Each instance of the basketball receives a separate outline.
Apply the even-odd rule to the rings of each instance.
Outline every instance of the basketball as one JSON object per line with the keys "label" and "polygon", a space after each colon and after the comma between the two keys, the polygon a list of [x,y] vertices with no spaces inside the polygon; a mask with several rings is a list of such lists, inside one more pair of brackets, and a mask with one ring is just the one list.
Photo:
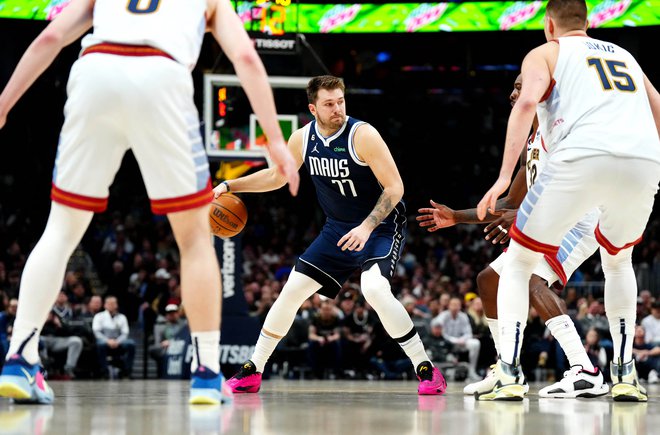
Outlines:
{"label": "basketball", "polygon": [[240,233],[243,229],[247,221],[247,208],[240,198],[232,194],[225,193],[213,200],[209,214],[212,233],[216,236],[222,238],[230,238]]}

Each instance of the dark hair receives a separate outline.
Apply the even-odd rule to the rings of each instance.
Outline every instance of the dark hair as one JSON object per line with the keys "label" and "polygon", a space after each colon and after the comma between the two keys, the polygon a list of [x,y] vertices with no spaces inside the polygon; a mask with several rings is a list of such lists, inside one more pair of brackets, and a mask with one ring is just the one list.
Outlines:
{"label": "dark hair", "polygon": [[313,78],[309,81],[306,90],[309,104],[313,104],[316,102],[318,95],[318,90],[323,89],[330,90],[339,89],[343,92],[345,91],[345,87],[343,79],[329,75],[322,76],[318,76]]}
{"label": "dark hair", "polygon": [[580,30],[584,28],[587,20],[587,8],[585,0],[549,0],[546,7],[547,14],[553,18],[561,28],[568,30]]}

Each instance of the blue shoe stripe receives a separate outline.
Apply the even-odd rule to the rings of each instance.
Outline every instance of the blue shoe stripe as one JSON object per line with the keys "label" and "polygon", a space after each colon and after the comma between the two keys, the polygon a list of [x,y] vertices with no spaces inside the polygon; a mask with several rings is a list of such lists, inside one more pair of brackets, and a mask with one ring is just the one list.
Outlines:
{"label": "blue shoe stripe", "polygon": [[191,377],[191,389],[214,389],[220,391],[224,379],[222,375],[214,372],[206,367],[199,367]]}

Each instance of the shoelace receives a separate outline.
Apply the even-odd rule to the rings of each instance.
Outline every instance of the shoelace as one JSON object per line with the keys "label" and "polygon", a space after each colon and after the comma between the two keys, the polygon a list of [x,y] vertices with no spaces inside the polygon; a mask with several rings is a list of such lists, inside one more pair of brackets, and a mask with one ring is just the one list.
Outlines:
{"label": "shoelace", "polygon": [[486,378],[494,377],[495,373],[496,364],[492,364],[491,366],[490,364],[489,370],[486,376]]}
{"label": "shoelace", "polygon": [[584,369],[580,366],[576,366],[572,367],[568,370],[564,372],[563,377],[565,378],[571,376],[576,376]]}

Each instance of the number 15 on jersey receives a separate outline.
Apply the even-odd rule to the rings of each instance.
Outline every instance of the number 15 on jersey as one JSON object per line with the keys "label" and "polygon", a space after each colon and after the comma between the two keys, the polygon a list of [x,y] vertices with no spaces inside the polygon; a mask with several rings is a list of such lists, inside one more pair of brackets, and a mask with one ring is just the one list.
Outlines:
{"label": "number 15 on jersey", "polygon": [[[619,91],[632,92],[636,91],[636,86],[631,76],[625,71],[626,67],[625,63],[621,61],[610,60],[598,58],[588,58],[587,61],[589,67],[595,67],[596,70],[600,79],[603,90],[608,91],[613,90],[613,84]],[[607,65],[607,69],[609,72],[605,69],[604,64]]]}

